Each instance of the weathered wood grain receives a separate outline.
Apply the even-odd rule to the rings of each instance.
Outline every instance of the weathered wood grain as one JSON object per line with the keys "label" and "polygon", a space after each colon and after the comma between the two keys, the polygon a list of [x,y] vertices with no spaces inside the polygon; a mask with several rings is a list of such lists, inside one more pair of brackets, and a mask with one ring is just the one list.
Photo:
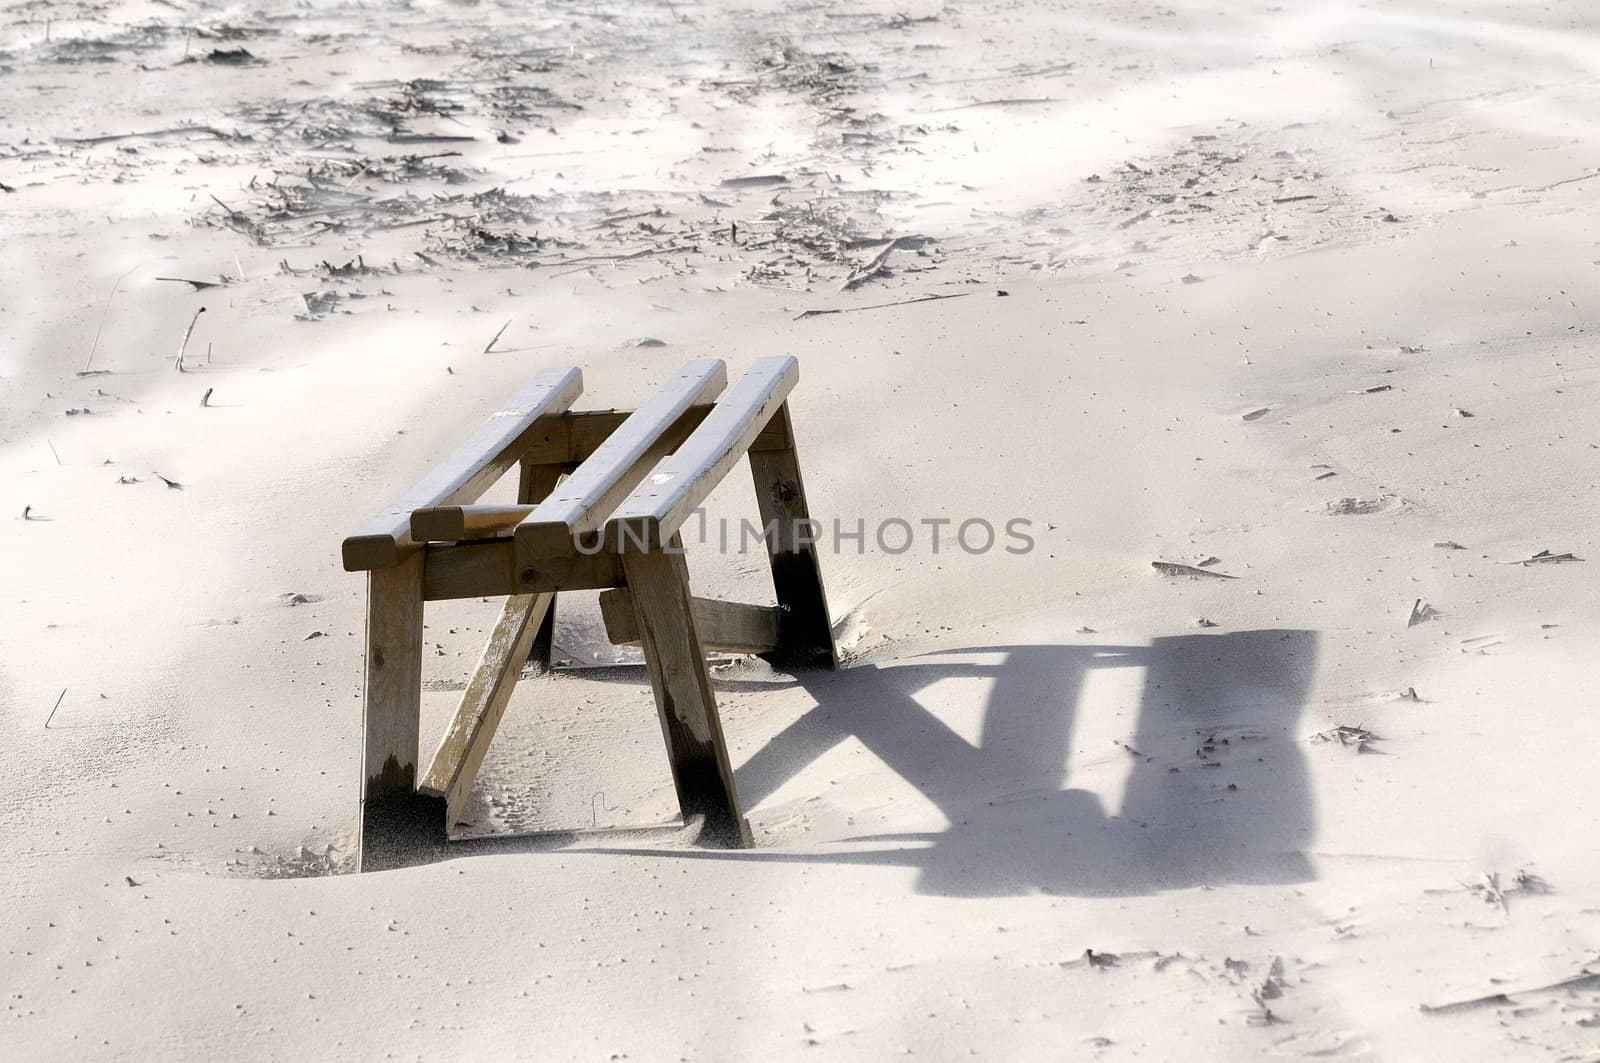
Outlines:
{"label": "weathered wood grain", "polygon": [[554,596],[549,593],[510,596],[491,634],[452,720],[422,780],[417,785],[418,793],[445,799],[447,829],[458,821],[465,801],[505,711],[533,641]]}
{"label": "weathered wood grain", "polygon": [[634,547],[646,551],[660,549],[752,445],[798,381],[798,362],[792,355],[758,359],[658,471],[648,477],[621,505],[606,524],[605,537],[608,550]]}
{"label": "weathered wood grain", "polygon": [[363,712],[363,770],[361,782],[360,848],[364,867],[388,866],[394,852],[417,841],[413,803],[419,744],[423,624],[422,557],[414,554],[399,564],[368,573]]}
{"label": "weathered wood grain", "polygon": [[365,643],[364,744],[365,753],[364,796],[411,789],[415,780],[420,712],[423,606],[422,558],[416,555],[399,565],[369,573]]}
{"label": "weathered wood grain", "polygon": [[[524,460],[520,465],[517,501],[519,505],[534,506],[546,499],[572,470],[570,465],[541,464]],[[529,661],[538,665],[542,672],[548,672],[552,665],[558,601],[553,595],[529,652]]]}
{"label": "weathered wood grain", "polygon": [[[760,515],[767,532],[766,541],[775,594],[781,608],[778,646],[765,656],[775,664],[835,668],[838,661],[816,547],[807,532],[812,523],[796,449],[791,446],[748,454]],[[789,408],[786,402],[771,419],[782,424],[785,436],[794,439]]]}
{"label": "weathered wood grain", "polygon": [[666,455],[678,447],[689,433],[687,427],[675,430],[690,407],[708,403],[726,387],[726,365],[719,359],[700,359],[686,364],[611,434],[546,500],[524,519],[514,532],[519,558],[528,561],[572,552],[579,538],[601,529],[612,510],[629,495]]}
{"label": "weathered wood grain", "polygon": [[[572,411],[541,419],[541,432],[529,438],[522,452],[523,461],[539,464],[577,465],[588,459],[620,425],[632,416],[633,410]],[[781,427],[769,423],[752,444],[752,450],[780,449],[790,444],[790,440],[783,436]],[[674,429],[687,435],[698,427],[715,406],[707,404],[692,406],[684,412]]]}
{"label": "weathered wood grain", "polygon": [[622,585],[623,580],[618,556],[606,553],[543,559],[534,565],[518,565],[510,538],[452,545],[427,544],[423,574],[423,598],[429,601],[560,591],[604,589]]}
{"label": "weathered wood grain", "polygon": [[676,536],[669,541],[678,548],[670,551],[625,551],[622,561],[637,612],[641,640],[660,718],[680,807],[685,818],[704,816],[701,841],[731,847],[750,847],[752,835],[738,802],[736,785],[701,646],[692,617],[686,568]]}
{"label": "weathered wood grain", "polygon": [[[707,651],[758,654],[770,652],[778,646],[781,610],[776,607],[755,605],[694,597],[691,601],[691,611],[703,650]],[[598,599],[608,639],[616,645],[638,645],[641,640],[639,623],[631,594],[625,588],[602,592]]]}
{"label": "weathered wood grain", "polygon": [[410,532],[412,540],[419,543],[440,542],[445,543],[473,539],[489,538],[501,533],[508,533],[517,527],[537,506],[531,505],[501,504],[471,504],[466,505],[431,507],[413,511],[410,521]]}
{"label": "weathered wood grain", "polygon": [[394,565],[418,547],[410,533],[411,514],[419,509],[473,502],[518,460],[534,441],[547,433],[540,419],[565,412],[582,392],[582,375],[577,368],[543,370],[503,409],[492,415],[469,439],[399,499],[343,541],[342,562],[347,571],[371,570]]}

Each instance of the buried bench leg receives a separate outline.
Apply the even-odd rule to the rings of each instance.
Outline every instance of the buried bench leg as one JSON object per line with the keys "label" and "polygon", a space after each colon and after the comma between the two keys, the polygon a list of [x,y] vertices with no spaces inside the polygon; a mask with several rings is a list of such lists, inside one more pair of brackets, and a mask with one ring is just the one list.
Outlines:
{"label": "buried bench leg", "polygon": [[779,624],[779,644],[773,652],[762,655],[775,664],[835,668],[838,661],[815,547],[810,536],[801,533],[811,525],[787,402],[772,415],[789,443],[781,449],[749,451],[749,457],[762,523],[767,530],[766,539],[776,598],[782,611]]}
{"label": "buried bench leg", "polygon": [[[534,505],[545,500],[568,472],[567,466],[551,464],[534,464],[524,461],[519,466],[518,504]],[[528,658],[529,662],[539,665],[542,671],[548,672],[552,667],[553,638],[556,615],[556,598],[552,594],[539,628],[533,638]]]}
{"label": "buried bench leg", "polygon": [[419,741],[423,623],[423,553],[418,549],[396,565],[369,571],[365,647],[366,654],[363,712],[363,769],[359,851],[362,871],[410,863],[412,854],[444,840],[444,802],[415,793]]}
{"label": "buried bench leg", "polygon": [[735,780],[700,642],[691,613],[691,600],[680,539],[675,534],[665,550],[624,551],[622,559],[625,576],[636,610],[643,649],[655,697],[681,811],[686,821],[694,815],[704,815],[705,823],[702,840],[732,848],[747,848],[752,844],[750,830],[738,801]]}

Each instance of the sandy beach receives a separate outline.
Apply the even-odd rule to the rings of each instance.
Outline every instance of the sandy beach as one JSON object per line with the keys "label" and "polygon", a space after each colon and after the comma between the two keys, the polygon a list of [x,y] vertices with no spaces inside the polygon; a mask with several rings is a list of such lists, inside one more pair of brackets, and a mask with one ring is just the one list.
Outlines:
{"label": "sandy beach", "polygon": [[[1597,675],[1600,237],[1600,14],[1575,1],[927,4],[305,3],[283,8],[174,2],[6,4],[0,12],[0,749],[2,1050],[14,1060],[291,1059],[1600,1060],[1600,679]],[[633,408],[690,359],[723,358],[731,376],[780,353],[800,360],[791,406],[841,668],[786,671],[753,656],[717,655],[710,671],[755,846],[712,850],[684,831],[640,654],[609,642],[592,592],[559,596],[553,671],[522,680],[471,795],[460,834],[503,839],[418,866],[358,874],[365,578],[340,567],[340,541],[393,501],[542,369],[581,367],[584,409]],[[717,540],[755,507],[748,474],[735,473],[705,503],[705,533],[685,536],[696,595],[772,602],[765,550]],[[499,606],[474,599],[430,604],[425,632],[422,757],[446,727]],[[992,546],[959,531],[971,520],[999,531]]]}

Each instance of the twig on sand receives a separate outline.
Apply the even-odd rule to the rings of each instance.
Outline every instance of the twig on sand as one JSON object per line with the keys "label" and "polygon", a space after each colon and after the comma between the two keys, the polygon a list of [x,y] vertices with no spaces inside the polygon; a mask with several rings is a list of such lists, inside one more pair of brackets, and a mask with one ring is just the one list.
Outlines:
{"label": "twig on sand", "polygon": [[154,130],[79,138],[63,137],[54,138],[60,143],[84,146],[140,138],[156,138],[187,133],[204,133],[218,139],[250,139],[236,132],[228,133],[210,126],[198,125],[174,127]]}
{"label": "twig on sand", "polygon": [[810,317],[878,309],[932,301],[965,297],[972,293],[965,292],[961,293],[939,294],[891,302],[852,307],[806,310],[796,316],[796,320]]}
{"label": "twig on sand", "polygon": [[1024,97],[1020,98],[1001,98],[985,100],[979,100],[956,106],[935,109],[926,113],[941,113],[976,108],[1039,105],[1044,105],[1064,102],[1061,98],[1051,97]]}
{"label": "twig on sand", "polygon": [[182,338],[174,365],[176,371],[180,373],[185,372],[183,361],[185,351],[191,335],[200,315],[206,312],[206,308],[202,306],[196,312]]}
{"label": "twig on sand", "polygon": [[60,459],[59,454],[53,446],[53,442],[47,439],[47,444],[51,450],[57,464],[59,465],[63,464]]}
{"label": "twig on sand", "polygon": [[[678,244],[673,244],[668,246],[647,248],[632,252],[615,254],[592,255],[532,263],[541,266],[556,266],[593,263],[627,261],[658,254],[666,254],[692,249]],[[564,271],[556,276],[563,276],[576,272],[583,272],[582,269]]]}
{"label": "twig on sand", "polygon": [[397,144],[444,143],[467,142],[475,142],[478,138],[468,135],[426,134],[420,133],[395,133],[386,137],[387,142]]}
{"label": "twig on sand", "polygon": [[197,292],[207,288],[221,286],[221,282],[214,282],[195,280],[186,278],[172,277],[157,277],[153,279],[158,281],[184,283],[193,286],[193,290]]}
{"label": "twig on sand", "polygon": [[1409,628],[1434,619],[1442,614],[1432,606],[1426,603],[1424,599],[1417,598],[1408,617],[1407,627]]}
{"label": "twig on sand", "polygon": [[209,400],[215,388],[207,388],[202,397],[200,404],[203,409],[209,406]]}
{"label": "twig on sand", "polygon": [[152,473],[165,484],[168,489],[182,490],[184,486],[180,483],[170,479],[157,472]]}
{"label": "twig on sand", "polygon": [[117,278],[106,300],[88,356],[85,363],[83,372],[88,372],[97,349],[99,339],[109,312],[110,306],[123,280],[140,267],[136,265]]}
{"label": "twig on sand", "polygon": [[50,723],[63,700],[68,688],[63,689],[56,702],[44,723],[44,729],[49,729]]}
{"label": "twig on sand", "polygon": [[496,344],[510,324],[513,319],[508,319],[495,334],[494,336],[485,347],[483,353],[490,353]]}
{"label": "twig on sand", "polygon": [[720,187],[733,188],[751,188],[774,187],[789,184],[789,177],[779,174],[762,174],[737,176],[723,179],[720,183]]}
{"label": "twig on sand", "polygon": [[1499,907],[1505,915],[1510,915],[1509,906],[1504,893],[1499,884],[1498,873],[1492,872],[1480,872],[1479,882],[1461,884],[1468,892],[1479,896],[1488,904]]}
{"label": "twig on sand", "polygon": [[885,272],[888,258],[895,251],[903,248],[908,249],[921,246],[924,241],[921,237],[897,237],[891,240],[868,262],[852,270],[840,287],[840,291],[848,291]]}
{"label": "twig on sand", "polygon": [[1364,727],[1342,724],[1312,735],[1310,741],[1325,743],[1337,742],[1341,746],[1354,746],[1358,753],[1377,752],[1371,744],[1382,740],[1379,736]]}
{"label": "twig on sand", "polygon": [[1536,564],[1572,562],[1582,561],[1583,559],[1570,552],[1566,553],[1556,554],[1548,550],[1542,550],[1529,558],[1509,563],[1526,567]]}
{"label": "twig on sand", "polygon": [[1173,576],[1207,577],[1221,579],[1233,580],[1239,577],[1184,564],[1159,561],[1153,561],[1151,566],[1163,575]]}

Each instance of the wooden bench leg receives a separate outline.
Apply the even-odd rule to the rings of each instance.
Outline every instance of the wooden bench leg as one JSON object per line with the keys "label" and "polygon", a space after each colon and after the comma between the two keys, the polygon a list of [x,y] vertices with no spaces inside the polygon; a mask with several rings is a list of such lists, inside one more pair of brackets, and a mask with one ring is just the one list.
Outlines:
{"label": "wooden bench leg", "polygon": [[554,594],[533,595],[515,595],[508,598],[463,695],[457,711],[417,789],[419,793],[442,797],[446,802],[446,829],[458,823],[468,796],[513,693],[535,633]]}
{"label": "wooden bench leg", "polygon": [[419,742],[423,626],[422,551],[415,551],[398,565],[370,571],[368,585],[364,709],[364,766],[362,786],[360,857],[362,871],[413,863],[418,850],[444,841],[444,802],[415,794]]}
{"label": "wooden bench leg", "polygon": [[797,533],[810,521],[787,402],[773,415],[791,444],[778,450],[750,450],[749,457],[762,522],[769,530],[766,540],[776,597],[782,611],[777,649],[763,656],[775,664],[833,668],[838,664],[815,546]]}
{"label": "wooden bench leg", "polygon": [[750,830],[738,802],[734,776],[698,634],[694,626],[686,568],[679,538],[674,535],[666,551],[624,551],[623,568],[638,616],[640,639],[649,672],[683,818],[704,815],[705,825],[701,840],[729,847],[746,848],[752,844]]}
{"label": "wooden bench leg", "polygon": [[[518,504],[536,505],[550,495],[569,470],[566,466],[523,462],[519,470]],[[552,595],[540,626],[533,639],[528,660],[547,672],[552,668],[553,638],[556,615],[556,597]]]}

